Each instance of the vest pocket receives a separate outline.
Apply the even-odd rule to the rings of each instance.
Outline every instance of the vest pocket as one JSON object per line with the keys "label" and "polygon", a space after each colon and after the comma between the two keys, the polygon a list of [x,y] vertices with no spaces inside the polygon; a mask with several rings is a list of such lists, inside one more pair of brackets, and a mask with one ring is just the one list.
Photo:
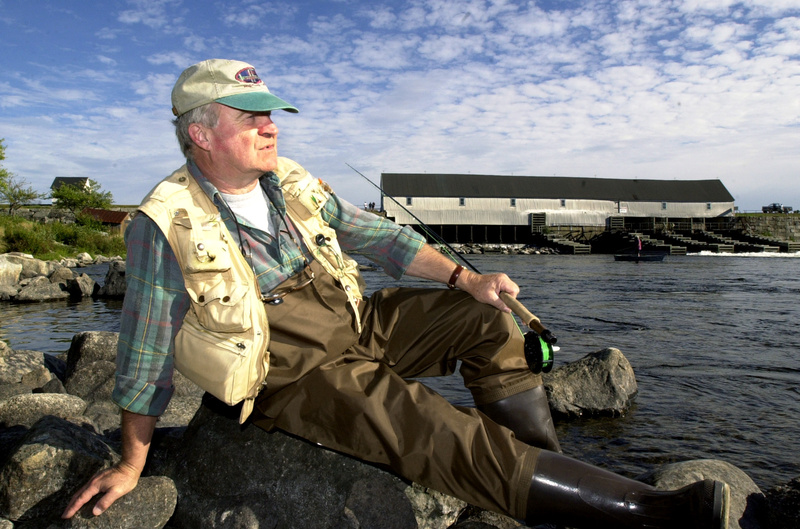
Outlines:
{"label": "vest pocket", "polygon": [[233,405],[246,398],[254,396],[258,390],[259,377],[264,375],[263,370],[255,368],[254,357],[257,353],[253,341],[250,337],[226,333],[211,332],[201,327],[188,315],[175,338],[174,359],[176,368],[185,376],[202,388],[229,405]]}
{"label": "vest pocket", "polygon": [[224,332],[241,332],[249,330],[253,324],[250,320],[251,308],[251,297],[247,295],[252,286],[248,284],[234,284],[226,274],[186,274],[185,281],[186,288],[192,301],[192,308],[201,326],[211,331]]}

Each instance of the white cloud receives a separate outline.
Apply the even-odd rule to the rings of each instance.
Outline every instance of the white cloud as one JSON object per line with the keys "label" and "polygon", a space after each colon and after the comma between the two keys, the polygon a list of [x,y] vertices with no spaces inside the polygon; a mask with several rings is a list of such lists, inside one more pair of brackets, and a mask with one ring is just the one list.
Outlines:
{"label": "white cloud", "polygon": [[466,38],[462,37],[448,36],[441,36],[426,40],[418,47],[418,51],[427,59],[438,63],[443,64],[465,56],[468,54],[481,54],[483,47],[483,39],[479,36]]}
{"label": "white cloud", "polygon": [[172,7],[180,4],[180,0],[128,0],[128,4],[132,6],[132,9],[122,11],[118,17],[119,21],[125,24],[143,24],[154,29],[161,29],[172,25],[168,9]]}
{"label": "white cloud", "polygon": [[[62,170],[102,177],[116,195],[140,195],[181,162],[170,123],[169,97],[173,82],[184,67],[212,56],[250,60],[274,92],[300,107],[300,115],[278,115],[281,153],[297,158],[315,174],[331,181],[343,196],[357,203],[377,198],[355,183],[346,161],[376,178],[381,170],[658,178],[720,178],[740,200],[758,200],[771,189],[796,189],[797,153],[800,131],[800,0],[635,0],[537,3],[507,0],[410,0],[382,4],[359,1],[327,2],[309,10],[303,5],[241,0],[202,9],[183,0],[144,2],[130,2],[116,23],[95,30],[90,52],[68,51],[61,70],[38,57],[10,70],[0,85],[0,129],[5,131],[14,170],[23,176]],[[24,80],[27,69],[60,83]],[[92,59],[83,65],[80,52]],[[219,24],[227,16],[231,25]]]}
{"label": "white cloud", "polygon": [[184,52],[167,52],[163,53],[158,53],[147,57],[148,62],[155,65],[160,65],[171,64],[178,68],[183,69],[199,61],[200,60],[195,60],[191,54]]}

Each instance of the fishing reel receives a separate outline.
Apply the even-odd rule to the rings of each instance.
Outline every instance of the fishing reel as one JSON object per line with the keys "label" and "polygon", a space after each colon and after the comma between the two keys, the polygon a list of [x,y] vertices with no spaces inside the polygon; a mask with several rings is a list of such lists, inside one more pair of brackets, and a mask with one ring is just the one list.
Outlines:
{"label": "fishing reel", "polygon": [[554,354],[559,348],[554,346],[558,339],[546,328],[540,335],[533,331],[527,332],[524,336],[524,355],[530,369],[535,374],[544,373],[548,373],[552,370],[554,362]]}

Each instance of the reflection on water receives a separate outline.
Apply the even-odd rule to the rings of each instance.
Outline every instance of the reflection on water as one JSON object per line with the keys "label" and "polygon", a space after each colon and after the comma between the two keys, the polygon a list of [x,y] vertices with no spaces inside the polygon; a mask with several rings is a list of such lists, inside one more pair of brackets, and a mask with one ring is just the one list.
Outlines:
{"label": "reflection on water", "polygon": [[[706,458],[724,459],[747,472],[763,489],[800,476],[800,463],[796,457],[800,435],[800,369],[797,364],[800,338],[794,329],[800,317],[800,254],[749,257],[706,255],[670,256],[660,263],[618,263],[610,256],[468,256],[469,260],[483,272],[506,272],[521,285],[521,301],[558,335],[561,350],[556,354],[556,366],[609,346],[621,349],[635,369],[640,393],[627,417],[612,419],[589,419],[559,423],[557,427],[565,453],[634,476],[666,462]],[[74,333],[91,330],[118,331],[120,301],[84,301],[28,305],[2,304],[0,336],[14,348],[58,353],[66,351]],[[472,404],[457,375],[442,380],[425,380],[456,404]],[[395,283],[379,272],[364,273],[372,290]],[[419,285],[419,281],[404,278],[403,285]],[[105,269],[98,273],[101,282]]]}

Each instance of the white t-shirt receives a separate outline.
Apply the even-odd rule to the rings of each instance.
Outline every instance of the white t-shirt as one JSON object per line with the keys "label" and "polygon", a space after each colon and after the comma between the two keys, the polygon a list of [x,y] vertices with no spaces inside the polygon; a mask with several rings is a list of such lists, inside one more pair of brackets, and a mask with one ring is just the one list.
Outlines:
{"label": "white t-shirt", "polygon": [[259,183],[252,191],[244,194],[231,194],[221,193],[224,199],[236,216],[258,229],[274,236],[270,219],[269,208],[269,200],[265,192]]}

